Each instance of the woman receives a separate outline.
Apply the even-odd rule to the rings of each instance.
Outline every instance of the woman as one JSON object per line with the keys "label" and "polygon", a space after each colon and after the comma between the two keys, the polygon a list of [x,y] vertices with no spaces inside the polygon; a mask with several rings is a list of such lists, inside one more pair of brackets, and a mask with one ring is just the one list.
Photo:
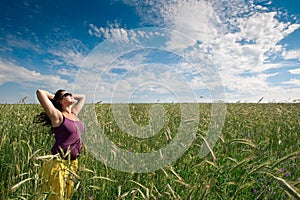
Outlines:
{"label": "woman", "polygon": [[83,124],[78,117],[78,115],[84,104],[85,100],[85,96],[80,94],[71,94],[64,90],[58,90],[54,95],[44,90],[37,90],[36,93],[39,101],[44,110],[44,112],[39,115],[39,122],[44,122],[45,125],[51,126],[51,132],[54,134],[55,142],[51,150],[51,154],[59,156],[53,156],[53,158],[45,163],[42,167],[40,173],[42,180],[42,192],[48,196],[48,199],[53,199],[57,200],[62,199],[70,199],[73,186],[72,175],[74,175],[78,167],[78,163],[77,158],[81,152],[82,143],[81,138],[84,128]]}

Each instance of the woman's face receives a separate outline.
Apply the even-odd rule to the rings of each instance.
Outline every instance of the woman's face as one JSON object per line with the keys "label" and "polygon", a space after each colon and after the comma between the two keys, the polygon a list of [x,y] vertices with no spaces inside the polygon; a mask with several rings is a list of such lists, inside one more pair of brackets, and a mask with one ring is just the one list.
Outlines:
{"label": "woman's face", "polygon": [[66,105],[70,104],[73,104],[75,102],[74,98],[72,94],[66,91],[64,91],[61,93],[61,97],[60,102],[62,104],[68,104]]}

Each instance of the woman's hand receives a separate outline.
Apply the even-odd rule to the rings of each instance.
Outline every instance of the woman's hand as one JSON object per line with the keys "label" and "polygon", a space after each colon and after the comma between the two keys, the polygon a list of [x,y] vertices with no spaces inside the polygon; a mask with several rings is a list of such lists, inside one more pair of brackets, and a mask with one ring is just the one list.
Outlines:
{"label": "woman's hand", "polygon": [[82,94],[73,94],[71,95],[75,98],[74,99],[78,101],[85,98],[86,97]]}
{"label": "woman's hand", "polygon": [[51,93],[45,90],[41,90],[39,88],[36,92],[37,96],[42,96],[40,95],[48,96],[46,97],[50,100],[54,99],[54,94]]}

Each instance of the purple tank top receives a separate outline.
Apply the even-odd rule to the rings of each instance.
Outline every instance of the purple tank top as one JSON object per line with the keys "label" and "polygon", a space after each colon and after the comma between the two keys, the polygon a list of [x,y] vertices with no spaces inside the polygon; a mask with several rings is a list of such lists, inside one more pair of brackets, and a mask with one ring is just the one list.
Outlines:
{"label": "purple tank top", "polygon": [[56,154],[59,153],[63,158],[63,155],[61,151],[61,148],[64,152],[64,155],[68,150],[69,149],[70,150],[70,154],[71,160],[75,159],[80,155],[82,146],[81,135],[82,134],[84,130],[84,126],[83,122],[79,121],[74,121],[67,118],[63,116],[63,121],[61,125],[57,127],[52,127],[52,130],[55,136],[55,143],[52,148],[51,150],[52,154]]}

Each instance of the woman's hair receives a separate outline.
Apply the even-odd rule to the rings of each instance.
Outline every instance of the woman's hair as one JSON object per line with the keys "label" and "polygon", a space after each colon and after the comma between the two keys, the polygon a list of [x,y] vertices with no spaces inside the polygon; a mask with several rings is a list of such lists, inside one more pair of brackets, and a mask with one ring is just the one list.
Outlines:
{"label": "woman's hair", "polygon": [[[56,108],[61,111],[62,111],[62,107],[59,101],[61,100],[63,96],[62,92],[66,91],[62,89],[59,89],[55,94],[54,98],[50,100],[54,106]],[[44,111],[42,112],[38,115],[36,117],[35,122],[38,123],[42,123],[43,125],[51,127],[51,121],[47,114]]]}

